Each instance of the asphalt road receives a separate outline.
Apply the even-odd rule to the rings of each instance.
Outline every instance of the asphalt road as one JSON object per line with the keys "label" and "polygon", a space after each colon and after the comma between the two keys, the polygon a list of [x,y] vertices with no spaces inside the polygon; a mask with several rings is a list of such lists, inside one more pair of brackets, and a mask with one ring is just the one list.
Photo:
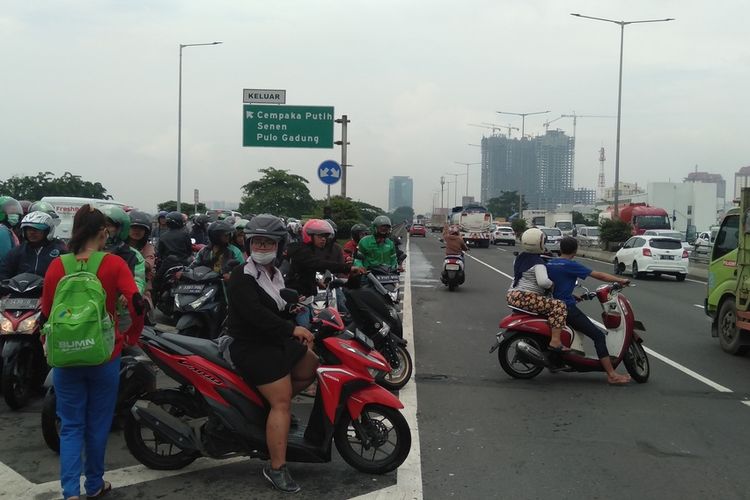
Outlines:
{"label": "asphalt road", "polygon": [[[473,249],[467,261],[467,283],[453,294],[438,282],[443,252],[434,234],[423,239],[411,239],[409,251],[410,294],[405,302],[405,321],[412,317],[417,381],[400,394],[411,412],[417,409],[418,425],[412,428],[415,446],[409,459],[396,475],[372,476],[356,473],[333,452],[332,464],[291,464],[295,477],[305,488],[296,498],[348,498],[364,495],[368,498],[502,498],[525,499],[548,498],[624,499],[639,498],[750,498],[750,482],[744,462],[750,438],[742,426],[750,415],[750,358],[725,355],[709,333],[709,321],[701,309],[706,284],[689,280],[680,284],[670,278],[640,280],[625,292],[633,304],[636,317],[646,325],[645,344],[650,350],[651,378],[647,384],[609,387],[603,374],[544,373],[530,381],[513,380],[500,369],[496,354],[488,354],[500,319],[509,312],[504,299],[512,267],[512,248]],[[260,476],[262,464],[259,460],[203,461],[172,475],[143,468],[127,452],[120,431],[111,433],[107,458],[107,478],[116,485],[111,498],[278,498]],[[0,498],[59,498],[57,456],[45,447],[39,428],[40,399],[22,412],[12,412],[0,401]],[[304,417],[311,400],[298,399],[294,412]],[[609,271],[611,266],[594,261],[581,260],[594,269]],[[598,303],[586,303],[581,308],[598,318]],[[19,496],[13,493],[31,485],[33,495]]]}
{"label": "asphalt road", "polygon": [[[466,265],[467,283],[452,294],[438,280],[444,252],[434,235],[411,240],[410,254],[416,345],[421,458],[424,498],[723,498],[749,498],[750,481],[744,461],[750,442],[750,434],[743,426],[750,416],[750,358],[725,355],[709,332],[709,321],[701,308],[706,284],[692,281],[679,283],[668,277],[642,280],[625,292],[633,305],[636,317],[646,325],[645,345],[657,354],[650,355],[651,377],[648,383],[618,387],[607,385],[603,373],[547,373],[527,381],[512,379],[501,370],[496,354],[488,354],[500,319],[508,313],[504,297],[511,279],[490,268],[512,275],[513,248],[472,249]],[[601,310],[598,302],[584,304],[581,309],[598,318]],[[597,270],[610,271],[611,265],[585,260],[584,264]],[[673,366],[670,361],[696,373],[689,375]]]}

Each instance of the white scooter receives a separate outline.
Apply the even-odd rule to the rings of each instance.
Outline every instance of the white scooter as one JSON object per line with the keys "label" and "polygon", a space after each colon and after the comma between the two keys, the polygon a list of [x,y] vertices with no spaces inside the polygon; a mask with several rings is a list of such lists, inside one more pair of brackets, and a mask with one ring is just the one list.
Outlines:
{"label": "white scooter", "polygon": [[441,275],[441,280],[444,285],[448,286],[448,291],[455,291],[459,285],[463,284],[465,280],[464,263],[464,258],[463,253],[459,255],[446,255],[443,264],[443,269]]}

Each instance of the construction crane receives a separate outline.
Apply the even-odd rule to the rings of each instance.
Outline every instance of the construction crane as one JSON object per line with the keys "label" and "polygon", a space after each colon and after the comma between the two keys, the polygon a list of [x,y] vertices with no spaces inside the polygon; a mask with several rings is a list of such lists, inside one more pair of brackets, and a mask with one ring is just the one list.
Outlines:
{"label": "construction crane", "polygon": [[544,122],[543,125],[545,129],[545,133],[547,132],[550,125],[555,122],[565,117],[566,116],[562,115],[557,118]]}
{"label": "construction crane", "polygon": [[491,130],[494,136],[499,129],[494,127],[485,126],[485,125],[469,123],[468,125],[474,127],[486,129]]}
{"label": "construction crane", "polygon": [[614,116],[608,115],[577,115],[574,110],[571,114],[562,114],[559,118],[573,118],[573,132],[572,136],[575,141],[576,134],[577,118],[615,118]]}
{"label": "construction crane", "polygon": [[495,111],[499,114],[504,114],[518,116],[522,117],[521,138],[523,139],[525,136],[525,120],[526,116],[541,114],[545,114],[551,112],[548,110],[544,111],[534,112],[521,113],[501,111]]}
{"label": "construction crane", "polygon": [[482,121],[483,125],[490,126],[494,129],[492,130],[499,129],[507,129],[507,134],[508,138],[511,138],[512,130],[520,131],[519,127],[514,127],[509,124],[507,125],[501,125],[487,122],[483,122]]}

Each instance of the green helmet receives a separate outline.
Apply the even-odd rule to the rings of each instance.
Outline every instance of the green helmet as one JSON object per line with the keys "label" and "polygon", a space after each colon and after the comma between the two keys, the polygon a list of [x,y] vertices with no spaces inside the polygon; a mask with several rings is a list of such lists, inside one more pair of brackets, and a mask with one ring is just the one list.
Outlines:
{"label": "green helmet", "polygon": [[390,232],[390,228],[392,225],[389,217],[384,215],[380,215],[375,218],[372,222],[371,227],[371,231],[373,235],[377,235],[377,228],[380,226],[388,226],[389,228],[388,234]]}
{"label": "green helmet", "polygon": [[19,202],[13,198],[8,196],[0,196],[0,223],[5,222],[12,226],[18,225],[23,214],[23,209]]}
{"label": "green helmet", "polygon": [[247,219],[242,218],[244,219],[237,219],[234,224],[233,226],[236,232],[243,232],[249,222],[251,222]]}
{"label": "green helmet", "polygon": [[131,224],[130,219],[126,212],[118,206],[112,205],[105,205],[99,208],[99,209],[107,218],[119,228],[118,238],[122,241],[127,241],[129,236],[130,224]]}

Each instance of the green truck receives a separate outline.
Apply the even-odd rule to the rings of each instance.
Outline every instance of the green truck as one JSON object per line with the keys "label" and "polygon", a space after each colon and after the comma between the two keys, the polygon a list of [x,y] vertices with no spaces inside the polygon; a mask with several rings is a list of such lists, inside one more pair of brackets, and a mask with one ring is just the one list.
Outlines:
{"label": "green truck", "polygon": [[711,328],[712,337],[719,337],[720,346],[725,352],[736,355],[742,355],[750,349],[750,188],[742,188],[740,206],[728,210],[722,219],[712,250],[708,270],[707,294],[704,305],[706,314],[712,319]]}

